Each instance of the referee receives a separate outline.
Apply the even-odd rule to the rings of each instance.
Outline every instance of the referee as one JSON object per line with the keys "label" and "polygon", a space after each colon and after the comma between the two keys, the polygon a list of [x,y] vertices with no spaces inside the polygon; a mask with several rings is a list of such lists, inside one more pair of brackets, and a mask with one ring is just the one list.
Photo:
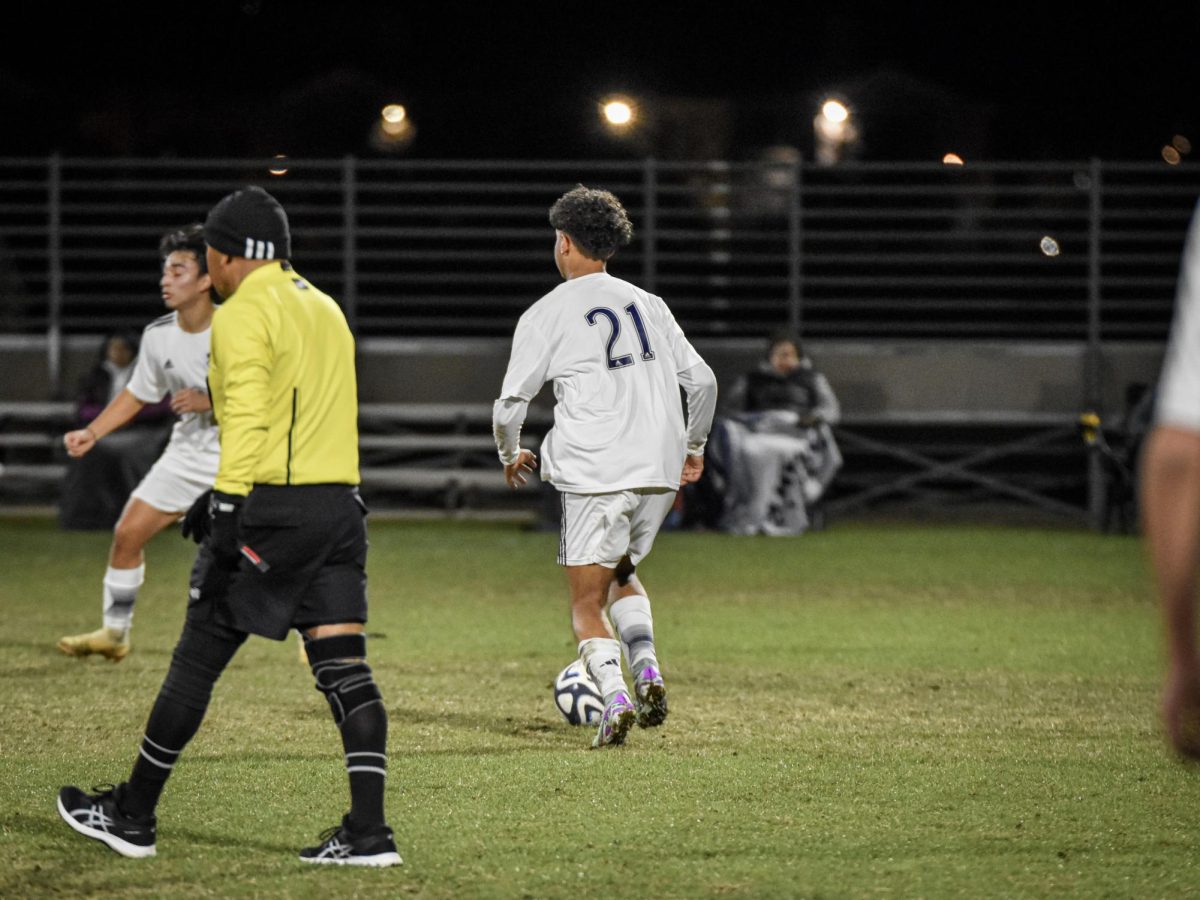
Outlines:
{"label": "referee", "polygon": [[192,574],[185,626],[151,715],[130,779],[111,790],[91,796],[72,786],[59,791],[58,811],[71,827],[128,857],[155,855],[155,807],[175,763],[203,719],[215,683],[249,633],[281,641],[292,627],[301,630],[318,690],[327,698],[342,736],[351,795],[351,812],[314,847],[300,851],[302,861],[387,867],[401,862],[383,813],[387,716],[366,657],[366,510],[358,494],[357,396],[353,337],[337,304],[290,268],[290,231],[283,207],[266,191],[251,186],[224,197],[211,211],[205,224],[208,269],[215,287],[227,300],[213,315],[208,386],[220,431],[221,463],[207,507],[193,507],[184,526],[204,539]]}

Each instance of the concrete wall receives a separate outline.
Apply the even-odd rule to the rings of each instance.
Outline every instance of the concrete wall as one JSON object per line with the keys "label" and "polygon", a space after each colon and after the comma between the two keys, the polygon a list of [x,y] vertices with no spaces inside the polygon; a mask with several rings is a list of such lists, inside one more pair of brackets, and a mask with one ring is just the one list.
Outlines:
{"label": "concrete wall", "polygon": [[[1075,414],[1085,407],[1084,345],[1076,343],[1016,344],[1006,342],[922,341],[811,341],[805,346],[819,369],[827,375],[848,416],[949,411],[1030,414]],[[359,391],[364,400],[376,402],[490,402],[498,392],[507,363],[509,346],[506,340],[415,341],[362,341]],[[1105,346],[1100,369],[1105,411],[1118,412],[1124,409],[1124,393],[1128,384],[1152,384],[1158,377],[1163,349],[1159,344],[1114,344]],[[731,385],[737,376],[758,364],[763,352],[762,342],[737,340],[697,341],[695,346],[715,370],[722,385]],[[547,403],[548,390],[538,399]]]}
{"label": "concrete wall", "polygon": [[[1074,414],[1085,407],[1083,343],[1021,343],[990,341],[896,341],[810,341],[806,346],[820,370],[826,373],[848,416],[942,412],[1041,414]],[[509,342],[503,339],[423,340],[365,339],[360,342],[359,379],[363,402],[489,402],[497,396],[507,362]],[[45,339],[0,335],[0,401],[55,399],[51,391]],[[1105,345],[1100,369],[1105,411],[1112,413],[1123,411],[1126,386],[1157,381],[1163,350],[1160,344],[1125,343]],[[738,375],[757,364],[763,350],[762,342],[742,340],[697,340],[695,345],[717,372],[721,384],[729,386]],[[63,348],[63,398],[73,398],[75,384],[95,360],[100,337],[69,337]],[[550,403],[548,389],[538,400]]]}

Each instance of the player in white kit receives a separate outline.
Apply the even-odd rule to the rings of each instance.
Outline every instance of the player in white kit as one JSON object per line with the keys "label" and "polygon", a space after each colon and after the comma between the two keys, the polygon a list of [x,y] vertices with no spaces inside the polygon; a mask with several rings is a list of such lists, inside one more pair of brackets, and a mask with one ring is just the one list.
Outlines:
{"label": "player in white kit", "polygon": [[144,578],[144,547],[155,535],[179,519],[215,479],[219,461],[219,440],[206,387],[214,293],[206,267],[203,227],[197,224],[166,234],[160,242],[162,300],[171,312],[150,323],[144,330],[138,359],[129,384],[87,427],[66,433],[63,440],[69,455],[78,458],[90,451],[97,441],[131,421],[146,403],[156,403],[169,394],[172,409],[179,416],[166,450],[131,495],[114,532],[108,567],[103,582],[103,627],[96,631],[61,638],[57,646],[62,653],[81,657],[96,653],[118,662],[130,652],[129,634],[135,600]]}
{"label": "player in white kit", "polygon": [[[606,273],[606,261],[633,236],[628,216],[614,194],[580,186],[561,197],[549,211],[556,234],[554,258],[564,282],[530,307],[519,319],[501,395],[494,405],[493,430],[508,484],[516,489],[539,464],[533,453],[518,443],[529,402],[547,380],[554,381],[555,423],[542,444],[541,476],[560,490],[562,513],[558,563],[566,568],[570,590],[572,621],[582,660],[604,696],[605,708],[593,747],[621,744],[635,720],[643,727],[660,725],[667,715],[666,693],[655,649],[650,603],[634,568],[647,554],[681,484],[695,482],[703,471],[703,453],[716,403],[716,377],[687,340],[663,299]],[[632,699],[620,667],[623,654],[635,681]],[[681,386],[687,394],[687,425],[680,396]],[[617,639],[605,620],[606,609]]]}
{"label": "player in white kit", "polygon": [[1200,565],[1200,206],[1196,207],[1185,248],[1177,290],[1175,317],[1157,396],[1156,426],[1147,442],[1142,467],[1141,497],[1143,524],[1167,628],[1168,669],[1162,701],[1163,715],[1171,744],[1181,755],[1200,760],[1200,656],[1197,652],[1196,607],[1197,572]]}

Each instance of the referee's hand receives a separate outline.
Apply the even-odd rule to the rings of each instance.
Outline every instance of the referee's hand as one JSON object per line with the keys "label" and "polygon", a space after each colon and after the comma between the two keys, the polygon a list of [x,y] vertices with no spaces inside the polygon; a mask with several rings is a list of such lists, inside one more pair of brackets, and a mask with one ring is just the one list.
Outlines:
{"label": "referee's hand", "polygon": [[209,505],[211,524],[209,540],[209,548],[216,559],[229,567],[236,566],[240,552],[240,548],[237,536],[240,508],[246,497],[221,492],[214,490],[211,495]]}
{"label": "referee's hand", "polygon": [[208,489],[195,500],[183,518],[181,531],[183,538],[190,538],[198,545],[204,543],[209,537],[211,530],[211,518],[209,507],[211,501],[212,489]]}
{"label": "referee's hand", "polygon": [[527,481],[526,475],[530,474],[539,467],[535,455],[532,451],[521,449],[517,459],[514,463],[504,466],[504,473],[506,482],[510,488],[515,489],[525,485]]}

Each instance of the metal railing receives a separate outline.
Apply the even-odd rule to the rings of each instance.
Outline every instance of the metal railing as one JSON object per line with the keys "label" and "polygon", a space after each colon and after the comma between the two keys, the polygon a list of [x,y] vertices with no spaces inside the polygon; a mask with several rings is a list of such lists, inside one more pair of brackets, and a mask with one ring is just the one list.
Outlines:
{"label": "metal railing", "polygon": [[219,197],[242,183],[263,183],[283,201],[291,216],[296,267],[340,301],[360,335],[497,336],[509,334],[520,311],[556,283],[546,211],[552,200],[578,182],[609,188],[623,198],[635,222],[636,239],[610,269],[666,297],[686,330],[696,336],[756,336],[785,323],[811,337],[978,337],[1073,340],[1162,339],[1168,327],[1181,244],[1200,186],[1200,167],[1090,162],[968,165],[755,163],[573,162],[290,160],[286,175],[269,175],[270,161],[93,159],[0,159],[0,332],[48,335],[52,354],[61,335],[139,326],[158,312],[156,242],[163,230],[200,218]]}

